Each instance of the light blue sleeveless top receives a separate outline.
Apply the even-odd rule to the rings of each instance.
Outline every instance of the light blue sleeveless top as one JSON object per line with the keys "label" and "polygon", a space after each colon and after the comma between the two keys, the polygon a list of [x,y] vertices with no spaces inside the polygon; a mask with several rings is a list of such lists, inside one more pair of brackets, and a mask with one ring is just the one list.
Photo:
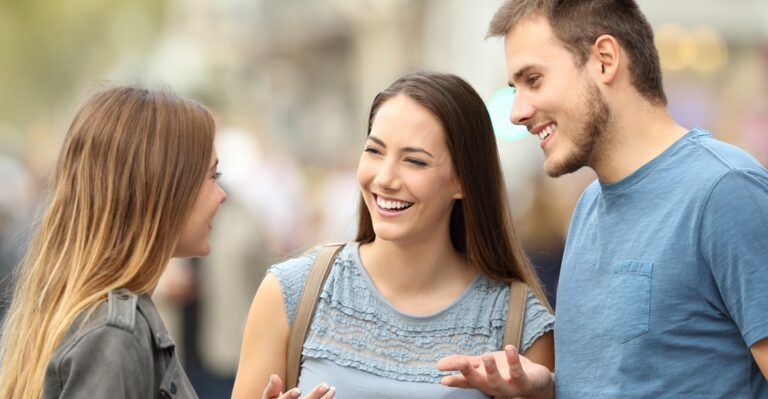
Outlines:
{"label": "light blue sleeveless top", "polygon": [[[507,284],[492,281],[479,274],[452,304],[432,315],[416,316],[397,311],[378,291],[361,263],[358,243],[349,243],[338,255],[322,290],[302,352],[302,368],[299,385],[302,392],[308,392],[323,381],[337,388],[336,398],[391,398],[414,397],[447,398],[486,398],[480,391],[449,388],[438,384],[441,377],[451,374],[438,371],[435,365],[440,358],[453,354],[477,355],[501,349],[508,304],[509,288]],[[289,323],[293,322],[299,298],[316,253],[317,249],[275,265],[268,270],[279,280]],[[529,290],[523,327],[522,348],[523,352],[539,337],[553,328],[554,318],[543,305]]]}

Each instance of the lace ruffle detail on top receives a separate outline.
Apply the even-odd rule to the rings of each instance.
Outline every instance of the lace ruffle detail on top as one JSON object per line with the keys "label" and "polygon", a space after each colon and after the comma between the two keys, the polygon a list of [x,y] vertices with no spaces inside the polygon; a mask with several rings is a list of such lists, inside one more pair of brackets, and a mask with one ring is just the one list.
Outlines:
{"label": "lace ruffle detail on top", "polygon": [[[440,378],[451,373],[441,373],[436,368],[436,363],[442,357],[456,353],[476,355],[500,349],[508,304],[508,286],[478,275],[455,302],[437,313],[425,316],[413,316],[398,311],[379,294],[360,262],[357,243],[349,243],[339,254],[320,295],[314,317],[302,352],[304,356],[329,360],[341,366],[351,367],[383,377],[403,381],[438,383]],[[305,255],[276,265],[269,270],[280,281],[289,322],[292,323],[300,294],[317,249]],[[545,332],[552,330],[555,319],[529,290],[523,332],[523,351]]]}

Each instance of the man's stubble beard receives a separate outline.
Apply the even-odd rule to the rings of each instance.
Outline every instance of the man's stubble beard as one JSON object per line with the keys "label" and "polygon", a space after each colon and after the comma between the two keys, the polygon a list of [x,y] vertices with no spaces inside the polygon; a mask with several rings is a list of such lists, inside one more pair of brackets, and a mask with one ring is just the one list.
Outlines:
{"label": "man's stubble beard", "polygon": [[608,126],[611,116],[610,108],[602,94],[594,83],[590,82],[587,86],[588,94],[586,103],[589,107],[584,124],[572,138],[575,149],[566,159],[558,164],[545,167],[547,174],[551,177],[558,177],[578,170],[585,166],[592,166],[595,159],[601,156]]}

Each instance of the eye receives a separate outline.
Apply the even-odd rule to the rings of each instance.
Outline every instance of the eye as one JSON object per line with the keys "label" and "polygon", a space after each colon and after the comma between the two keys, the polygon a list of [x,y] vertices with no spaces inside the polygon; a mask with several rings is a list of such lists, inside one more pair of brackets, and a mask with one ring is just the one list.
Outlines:
{"label": "eye", "polygon": [[534,86],[538,81],[541,76],[541,75],[536,74],[532,74],[531,76],[530,74],[526,80],[527,85],[532,86]]}
{"label": "eye", "polygon": [[411,158],[406,158],[405,161],[414,165],[418,166],[423,167],[427,166],[427,163],[419,159]]}
{"label": "eye", "polygon": [[218,180],[222,175],[222,173],[220,172],[216,172],[212,177],[213,180]]}
{"label": "eye", "polygon": [[364,151],[364,152],[377,155],[382,153],[379,150],[373,147],[366,147]]}

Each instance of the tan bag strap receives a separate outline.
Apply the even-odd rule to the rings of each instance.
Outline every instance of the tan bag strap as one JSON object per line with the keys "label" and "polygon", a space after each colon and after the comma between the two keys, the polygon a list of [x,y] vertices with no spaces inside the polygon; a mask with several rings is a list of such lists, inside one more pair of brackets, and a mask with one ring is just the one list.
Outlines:
{"label": "tan bag strap", "polygon": [[522,335],[523,322],[525,314],[527,291],[528,287],[525,283],[515,280],[510,285],[507,320],[504,334],[502,350],[507,345],[511,344],[520,350]]}
{"label": "tan bag strap", "polygon": [[344,247],[344,243],[323,245],[315,259],[310,270],[299,300],[293,323],[290,328],[289,340],[287,350],[286,377],[284,391],[297,387],[301,364],[301,354],[311,320],[314,313],[320,292],[329,273],[336,255]]}
{"label": "tan bag strap", "polygon": [[[527,292],[528,288],[526,284],[520,281],[516,280],[510,284],[507,319],[503,339],[502,350],[508,345],[514,345],[520,352],[522,343],[522,332],[526,306]],[[508,399],[504,397],[494,397],[494,399]]]}

